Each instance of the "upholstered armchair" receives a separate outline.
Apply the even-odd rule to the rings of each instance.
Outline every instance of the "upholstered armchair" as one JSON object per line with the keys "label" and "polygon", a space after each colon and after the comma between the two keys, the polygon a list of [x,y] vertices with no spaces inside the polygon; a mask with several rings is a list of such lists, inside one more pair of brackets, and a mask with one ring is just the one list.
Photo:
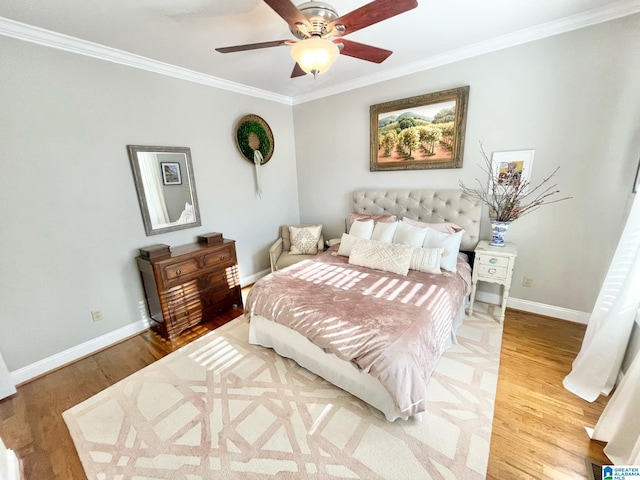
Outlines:
{"label": "upholstered armchair", "polygon": [[322,225],[316,224],[314,225],[285,225],[280,227],[279,232],[279,237],[269,250],[271,269],[272,272],[294,264],[300,261],[311,258],[324,250],[324,241],[322,233]]}

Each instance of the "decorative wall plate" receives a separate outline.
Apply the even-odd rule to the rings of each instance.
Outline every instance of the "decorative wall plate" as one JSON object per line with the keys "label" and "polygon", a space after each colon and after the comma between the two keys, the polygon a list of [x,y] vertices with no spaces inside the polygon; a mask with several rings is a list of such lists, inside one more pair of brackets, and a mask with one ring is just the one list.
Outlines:
{"label": "decorative wall plate", "polygon": [[272,157],[274,149],[274,138],[271,129],[264,119],[254,114],[249,114],[241,118],[238,122],[235,130],[236,144],[242,156],[251,163],[255,164],[256,152],[257,150],[262,157],[259,164],[265,165]]}

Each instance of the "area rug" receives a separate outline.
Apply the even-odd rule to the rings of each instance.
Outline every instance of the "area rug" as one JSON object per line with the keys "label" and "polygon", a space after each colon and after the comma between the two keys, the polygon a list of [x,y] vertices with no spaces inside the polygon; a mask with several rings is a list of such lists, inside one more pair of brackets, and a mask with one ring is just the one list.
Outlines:
{"label": "area rug", "polygon": [[429,384],[428,411],[420,422],[412,420],[387,421],[379,411],[268,349],[247,344],[248,322],[241,317],[195,341],[68,410],[63,414],[88,478],[92,480],[136,480],[169,479],[173,480],[303,478],[360,479],[485,479],[489,450],[501,339],[501,327],[488,312],[475,311],[458,330],[458,342],[441,359]]}

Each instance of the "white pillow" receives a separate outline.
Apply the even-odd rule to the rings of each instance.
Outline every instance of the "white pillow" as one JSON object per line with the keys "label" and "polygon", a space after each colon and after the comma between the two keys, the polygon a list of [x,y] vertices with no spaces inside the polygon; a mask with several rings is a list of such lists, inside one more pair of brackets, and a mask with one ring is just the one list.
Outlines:
{"label": "white pillow", "polygon": [[346,233],[344,233],[341,238],[339,247],[337,253],[339,255],[348,257],[351,253],[354,242],[359,238]]}
{"label": "white pillow", "polygon": [[371,238],[371,240],[374,240],[388,243],[392,243],[394,235],[398,226],[398,222],[394,222],[388,223],[379,222],[375,224]]}
{"label": "white pillow", "polygon": [[447,234],[430,228],[426,228],[427,233],[422,246],[425,248],[442,248],[444,249],[440,263],[440,268],[456,273],[457,258],[462,238],[464,231],[457,232],[453,234]]}
{"label": "white pillow", "polygon": [[359,238],[370,239],[374,228],[374,222],[371,218],[371,220],[361,221],[354,221],[351,226],[348,233],[353,236]]}
{"label": "white pillow", "polygon": [[372,240],[356,239],[353,245],[349,259],[349,264],[357,265],[406,276],[409,269],[412,252],[412,248],[404,245],[385,243]]}
{"label": "white pillow", "polygon": [[289,226],[290,238],[291,245],[290,249],[290,253],[296,255],[304,254],[313,255],[317,254],[319,238],[321,234],[322,225],[313,225],[301,227]]}
{"label": "white pillow", "polygon": [[422,247],[427,232],[427,228],[422,228],[410,225],[406,222],[400,221],[394,234],[393,241],[394,244],[401,244],[416,247]]}
{"label": "white pillow", "polygon": [[440,267],[443,248],[417,248],[413,247],[410,263],[410,269],[423,272],[438,274],[442,274]]}

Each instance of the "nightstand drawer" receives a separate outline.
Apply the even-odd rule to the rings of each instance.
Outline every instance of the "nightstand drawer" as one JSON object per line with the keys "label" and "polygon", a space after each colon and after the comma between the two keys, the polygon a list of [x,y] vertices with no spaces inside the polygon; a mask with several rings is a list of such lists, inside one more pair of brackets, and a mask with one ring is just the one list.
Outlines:
{"label": "nightstand drawer", "polygon": [[507,268],[490,265],[488,265],[481,263],[478,267],[479,279],[485,279],[489,278],[497,280],[505,280],[507,277]]}
{"label": "nightstand drawer", "polygon": [[476,259],[480,265],[485,265],[493,267],[498,267],[507,268],[509,264],[509,257],[487,255],[483,254],[476,258]]}

